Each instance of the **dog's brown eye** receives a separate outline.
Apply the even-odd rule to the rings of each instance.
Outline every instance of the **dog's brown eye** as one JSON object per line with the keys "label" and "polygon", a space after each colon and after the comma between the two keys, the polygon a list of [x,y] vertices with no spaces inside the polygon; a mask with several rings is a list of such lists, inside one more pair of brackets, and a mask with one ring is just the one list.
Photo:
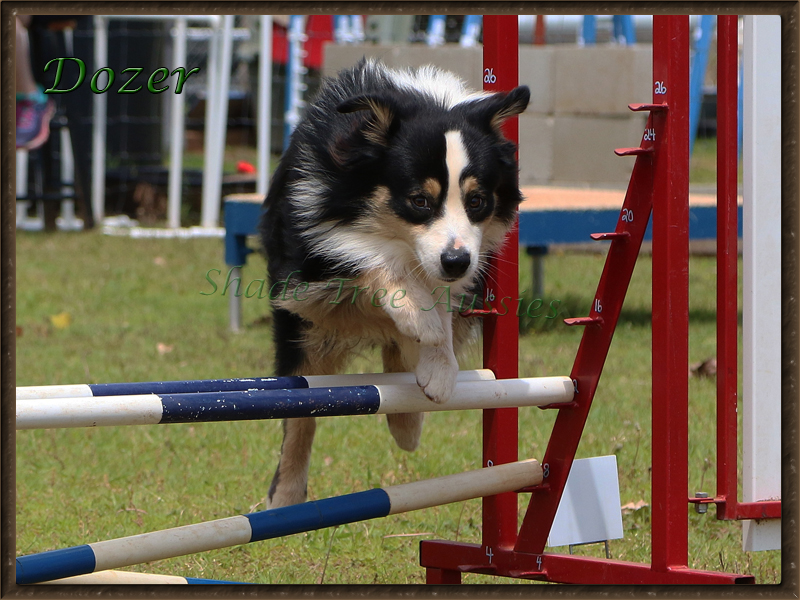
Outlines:
{"label": "dog's brown eye", "polygon": [[467,207],[471,210],[475,211],[479,210],[483,208],[485,204],[485,200],[483,196],[478,195],[474,195],[468,200]]}
{"label": "dog's brown eye", "polygon": [[430,208],[429,202],[428,198],[422,195],[418,195],[411,198],[411,202],[414,207],[420,209],[426,209]]}

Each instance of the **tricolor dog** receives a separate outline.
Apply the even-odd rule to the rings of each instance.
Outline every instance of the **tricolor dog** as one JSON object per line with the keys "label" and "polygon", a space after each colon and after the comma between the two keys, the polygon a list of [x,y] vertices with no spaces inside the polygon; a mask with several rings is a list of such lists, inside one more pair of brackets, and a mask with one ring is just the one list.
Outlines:
{"label": "tricolor dog", "polygon": [[[456,353],[470,335],[470,321],[459,314],[480,287],[488,257],[501,246],[515,219],[515,212],[521,198],[514,144],[503,137],[500,127],[505,120],[526,110],[531,92],[524,85],[506,93],[472,92],[454,75],[429,66],[414,70],[394,70],[372,60],[365,60],[325,82],[298,125],[271,182],[260,227],[271,283],[283,282],[283,292],[273,296],[276,375],[320,375],[341,372],[350,354],[363,344],[380,346],[385,372],[414,371],[418,385],[431,402],[446,403],[454,389],[458,367]],[[275,507],[304,502],[315,423],[314,418],[286,419],[280,460],[269,490],[268,506]],[[400,448],[411,451],[419,445],[423,414],[400,414],[387,416],[389,429]]]}

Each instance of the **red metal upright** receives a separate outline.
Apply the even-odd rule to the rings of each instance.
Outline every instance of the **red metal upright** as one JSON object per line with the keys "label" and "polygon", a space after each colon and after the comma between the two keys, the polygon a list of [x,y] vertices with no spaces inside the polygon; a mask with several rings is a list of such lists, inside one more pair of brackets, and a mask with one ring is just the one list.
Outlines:
{"label": "red metal upright", "polygon": [[[738,37],[737,16],[718,16],[717,33],[717,208],[717,408],[718,425],[717,446],[717,496],[736,499],[738,495],[737,392],[737,336],[738,306],[737,289],[738,277],[737,186],[738,132],[737,115]],[[726,503],[717,504],[717,516],[723,519],[728,511]]]}
{"label": "red metal upright", "polygon": [[653,569],[663,571],[687,565],[688,554],[688,356],[688,269],[689,247],[688,221],[689,97],[689,16],[678,16],[653,20],[654,66],[653,102],[667,103],[669,112],[654,114],[657,132],[654,172],[652,281],[652,451],[651,524]]}
{"label": "red metal upright", "polygon": [[[516,15],[486,15],[483,20],[483,59],[484,89],[488,91],[509,91],[518,86],[518,19]],[[498,379],[518,378],[518,318],[515,311],[508,311],[504,316],[488,315],[484,317],[483,335],[484,351],[484,367],[492,370]],[[518,457],[518,430],[517,409],[483,410],[483,466],[517,461]],[[513,492],[483,499],[483,543],[488,554],[498,547],[509,548],[516,542],[517,524],[517,495]],[[518,298],[518,233],[515,227],[487,278],[487,296]],[[518,143],[518,119],[513,117],[504,124],[503,133],[511,142]]]}

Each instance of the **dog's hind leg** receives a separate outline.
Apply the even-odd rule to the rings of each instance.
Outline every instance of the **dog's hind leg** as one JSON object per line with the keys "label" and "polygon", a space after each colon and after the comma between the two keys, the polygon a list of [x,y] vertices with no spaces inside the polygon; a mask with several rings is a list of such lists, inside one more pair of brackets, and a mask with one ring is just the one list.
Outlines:
{"label": "dog's hind leg", "polygon": [[267,508],[275,508],[305,502],[307,494],[307,484],[312,445],[316,427],[315,418],[292,418],[283,420],[283,431],[284,435],[279,462],[269,489],[267,501]]}
{"label": "dog's hind leg", "polygon": [[[387,421],[390,432],[400,448],[407,451],[412,451],[416,449],[420,440],[423,425],[424,413],[402,413],[400,414],[387,414]],[[416,349],[412,347],[402,349],[395,343],[382,346],[382,355],[384,372],[405,372],[412,371],[417,361],[416,356],[408,357],[409,353],[415,353]]]}
{"label": "dog's hind leg", "polygon": [[[278,353],[277,366],[278,375],[324,375],[336,373],[346,359],[347,349],[330,339],[310,339],[309,331],[305,330],[297,316],[277,309],[274,313],[276,346],[279,342],[284,351]],[[279,462],[269,489],[266,504],[269,509],[305,502],[307,497],[307,486],[312,447],[317,423],[313,417],[284,419],[283,424],[283,440]]]}

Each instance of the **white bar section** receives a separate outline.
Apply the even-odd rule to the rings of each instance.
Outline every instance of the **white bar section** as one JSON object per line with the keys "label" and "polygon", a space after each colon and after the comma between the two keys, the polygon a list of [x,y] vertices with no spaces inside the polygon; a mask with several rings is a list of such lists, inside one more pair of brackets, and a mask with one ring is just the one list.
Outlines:
{"label": "white bar section", "polygon": [[249,543],[252,533],[249,521],[245,516],[236,516],[228,518],[111,540],[88,544],[94,552],[96,559],[95,571],[100,571],[134,565],[184,555]]}
{"label": "white bar section", "polygon": [[383,488],[389,497],[391,506],[389,514],[396,514],[476,498],[494,495],[540,484],[543,478],[542,468],[534,458],[522,461],[498,465],[477,470],[416,482]]}
{"label": "white bar section", "polygon": [[[98,225],[102,223],[104,217],[105,185],[105,162],[107,118],[107,93],[94,94],[93,105],[92,154],[92,186],[91,201],[94,220]],[[105,17],[95,16],[94,21],[95,30],[94,51],[94,68],[95,72],[101,68],[107,67],[108,37],[108,22]]]}
{"label": "white bar section", "polygon": [[[184,110],[184,94],[173,93],[171,100],[170,157],[168,188],[168,228],[180,228],[183,160],[185,119]],[[173,69],[186,66],[187,36],[187,17],[178,17],[175,24],[176,33],[173,43]],[[176,86],[178,80],[176,74]]]}
{"label": "white bar section", "polygon": [[[416,379],[414,373],[368,373],[363,374],[326,375],[316,376],[304,376],[311,388],[374,385],[385,385],[416,384]],[[492,371],[488,369],[468,370],[458,371],[457,382],[482,381],[494,381],[495,377]]]}
{"label": "white bar section", "polygon": [[[781,497],[781,332],[781,18],[776,15],[744,16],[744,75],[743,162],[744,167],[743,246],[743,502],[754,502]],[[743,525],[743,550],[748,551],[781,548],[780,520],[759,522],[745,521]]]}
{"label": "white bar section", "polygon": [[51,585],[126,585],[149,584],[185,585],[189,583],[185,577],[166,575],[109,570],[44,582],[42,584]]}
{"label": "white bar section", "polygon": [[458,382],[452,398],[443,404],[436,403],[427,398],[417,384],[386,385],[376,385],[380,393],[381,405],[377,414],[388,414],[515,407],[542,406],[553,403],[563,403],[573,401],[574,385],[569,377],[542,377],[540,378],[510,379],[486,381]]}
{"label": "white bar section", "polygon": [[163,406],[160,397],[154,393],[147,395],[113,396],[72,399],[59,398],[26,400],[18,400],[16,404],[16,430],[36,429],[158,424],[162,418]]}
{"label": "white bar section", "polygon": [[76,397],[92,397],[93,394],[89,385],[83,384],[73,384],[69,385],[36,386],[16,387],[16,400],[46,399],[53,398]]}
{"label": "white bar section", "polygon": [[257,135],[258,166],[256,192],[262,196],[266,196],[270,174],[271,136],[272,65],[272,16],[263,14],[260,18],[260,42],[258,86]]}

